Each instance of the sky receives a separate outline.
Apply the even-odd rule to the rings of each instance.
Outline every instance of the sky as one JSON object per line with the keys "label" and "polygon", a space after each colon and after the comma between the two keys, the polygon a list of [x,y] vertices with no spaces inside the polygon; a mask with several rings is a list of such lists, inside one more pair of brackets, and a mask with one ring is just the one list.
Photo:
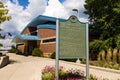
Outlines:
{"label": "sky", "polygon": [[9,11],[9,15],[13,18],[9,21],[7,21],[1,24],[3,30],[7,32],[15,32],[20,33],[26,26],[31,20],[39,15],[43,15],[62,18],[68,19],[70,15],[74,14],[77,15],[77,13],[72,11],[73,8],[74,10],[74,8],[79,10],[79,20],[82,22],[86,22],[87,20],[88,15],[87,17],[87,15],[83,14],[84,10],[85,10],[83,5],[85,4],[84,0],[0,0],[1,1],[6,5],[8,6],[7,8]]}

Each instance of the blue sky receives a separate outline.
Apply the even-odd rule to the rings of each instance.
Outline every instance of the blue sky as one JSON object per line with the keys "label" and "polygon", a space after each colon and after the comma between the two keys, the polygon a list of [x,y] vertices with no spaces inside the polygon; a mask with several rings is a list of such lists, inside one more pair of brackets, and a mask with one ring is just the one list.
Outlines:
{"label": "blue sky", "polygon": [[[18,0],[19,5],[23,6],[25,9],[27,5],[28,6],[29,3],[28,0]],[[10,0],[11,2],[15,4],[15,1],[14,3],[15,0]]]}
{"label": "blue sky", "polygon": [[[18,0],[19,5],[23,6],[24,9],[28,6],[29,2],[28,0]],[[16,3],[14,1],[16,0],[9,0],[13,3]],[[66,0],[58,0],[62,3]],[[50,0],[48,0],[48,1],[49,1]]]}

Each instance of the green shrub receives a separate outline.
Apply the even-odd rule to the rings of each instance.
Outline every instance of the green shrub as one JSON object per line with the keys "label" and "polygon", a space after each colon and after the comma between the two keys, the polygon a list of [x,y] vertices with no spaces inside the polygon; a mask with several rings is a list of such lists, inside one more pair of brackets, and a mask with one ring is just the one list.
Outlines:
{"label": "green shrub", "polygon": [[12,46],[10,50],[7,52],[12,53],[17,53],[18,49],[16,48],[14,47],[16,46]]}
{"label": "green shrub", "polygon": [[97,80],[97,77],[91,74],[90,75],[88,80]]}
{"label": "green shrub", "polygon": [[0,47],[2,47],[4,45],[0,43]]}
{"label": "green shrub", "polygon": [[43,52],[38,48],[34,48],[33,52],[32,50],[32,55],[35,56],[39,56],[39,57],[43,56]]}
{"label": "green shrub", "polygon": [[50,58],[55,59],[56,55],[56,54],[57,53],[53,52],[50,57]]}
{"label": "green shrub", "polygon": [[82,64],[86,64],[86,59],[83,58],[81,61]]}
{"label": "green shrub", "polygon": [[113,69],[119,70],[119,63],[118,65],[117,63],[113,65]]}
{"label": "green shrub", "polygon": [[[45,66],[43,70],[42,71],[42,80],[55,80],[55,67],[51,66]],[[60,67],[59,68],[59,77],[63,77],[64,75],[64,78],[66,74],[65,71],[64,71],[62,66]]]}
{"label": "green shrub", "polygon": [[16,54],[22,55],[22,52],[20,50],[16,50]]}

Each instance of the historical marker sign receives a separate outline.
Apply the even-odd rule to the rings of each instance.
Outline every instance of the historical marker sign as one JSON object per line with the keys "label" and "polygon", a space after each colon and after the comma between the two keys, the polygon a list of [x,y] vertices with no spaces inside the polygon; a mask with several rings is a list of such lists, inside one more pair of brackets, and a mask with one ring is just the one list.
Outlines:
{"label": "historical marker sign", "polygon": [[71,16],[68,20],[64,21],[60,21],[59,26],[59,37],[58,35],[59,39],[59,58],[63,59],[68,58],[70,59],[75,58],[85,58],[86,56],[86,23],[82,23],[78,20],[76,16]]}

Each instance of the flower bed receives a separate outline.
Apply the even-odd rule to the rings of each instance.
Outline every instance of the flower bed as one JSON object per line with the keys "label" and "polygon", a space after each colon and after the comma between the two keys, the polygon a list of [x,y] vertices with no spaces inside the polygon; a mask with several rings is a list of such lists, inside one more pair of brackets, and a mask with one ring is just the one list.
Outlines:
{"label": "flower bed", "polygon": [[[85,75],[84,71],[82,71],[78,69],[71,69],[65,70],[61,65],[59,68],[59,80],[86,80],[84,73]],[[45,66],[42,70],[42,80],[56,80],[55,77],[55,67],[51,66]],[[92,74],[91,73],[88,80],[110,80],[112,79],[104,78],[102,76],[100,77],[98,77]],[[120,79],[116,79],[119,80],[120,80]]]}
{"label": "flower bed", "polygon": [[[65,71],[63,67],[61,65],[59,68],[59,80],[85,80],[84,71],[83,71],[76,69],[70,69]],[[47,66],[43,68],[45,69],[42,70],[42,80],[55,80],[55,67],[51,66]]]}

